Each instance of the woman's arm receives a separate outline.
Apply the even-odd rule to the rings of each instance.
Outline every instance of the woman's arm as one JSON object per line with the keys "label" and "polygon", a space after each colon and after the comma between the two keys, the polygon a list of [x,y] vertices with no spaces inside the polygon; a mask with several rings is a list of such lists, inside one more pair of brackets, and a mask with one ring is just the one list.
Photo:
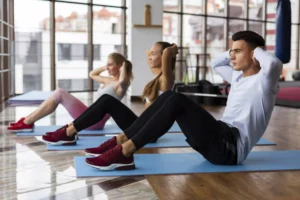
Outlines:
{"label": "woman's arm", "polygon": [[162,64],[161,87],[159,87],[163,90],[168,90],[172,88],[173,86],[174,77],[173,72],[174,71],[173,67],[176,67],[171,65],[173,65],[173,61],[178,53],[178,49],[176,44],[175,44],[172,46],[167,48],[163,51],[162,60]]}
{"label": "woman's arm", "polygon": [[100,83],[101,84],[106,84],[110,79],[111,78],[104,76],[99,75],[106,70],[106,66],[102,66],[104,67],[97,68],[93,70],[89,73],[90,78]]}

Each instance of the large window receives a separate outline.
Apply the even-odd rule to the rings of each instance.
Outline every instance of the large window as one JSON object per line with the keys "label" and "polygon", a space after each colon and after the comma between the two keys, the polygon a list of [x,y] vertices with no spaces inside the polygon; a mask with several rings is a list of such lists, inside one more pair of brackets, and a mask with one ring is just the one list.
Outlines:
{"label": "large window", "polygon": [[[199,0],[164,0],[163,29],[163,39],[169,42],[174,42],[180,45],[180,49],[183,49],[186,54],[201,54],[206,53],[198,63],[204,63],[208,68],[210,65],[210,61],[220,53],[230,48],[232,44],[231,37],[235,32],[245,30],[251,30],[265,37],[266,43],[266,48],[270,53],[275,53],[276,27],[276,14],[277,0],[213,0],[209,1]],[[300,53],[298,47],[299,40],[297,36],[300,30],[299,21],[299,1],[295,0],[291,0],[292,16],[292,38],[291,59],[289,63],[284,65],[283,71],[286,75],[286,80],[291,80],[291,74],[299,64]],[[206,78],[216,82],[224,81],[216,75],[207,74]],[[175,72],[186,73],[187,71],[186,66],[181,57],[181,62],[178,67],[183,69]],[[204,9],[203,3],[206,3],[206,12]],[[176,75],[176,77],[186,78],[184,76]],[[206,30],[206,35],[203,35],[203,30]],[[191,59],[190,64],[196,60]],[[194,81],[193,77],[188,80]]]}
{"label": "large window", "polygon": [[50,16],[50,3],[46,1],[30,0],[15,0],[14,4],[15,36],[15,69],[14,73],[15,77],[15,93],[24,93],[33,90],[50,90],[50,55],[49,51],[50,47],[49,30],[49,25],[48,20]]}
{"label": "large window", "polygon": [[87,90],[88,72],[88,63],[87,59],[84,59],[84,48],[88,43],[88,36],[87,31],[88,27],[87,14],[88,9],[87,5],[74,4],[71,7],[69,3],[65,3],[55,2],[55,20],[56,24],[55,28],[56,50],[56,83],[58,87],[70,91]]}
{"label": "large window", "polygon": [[[125,30],[123,23],[126,18],[128,11],[124,5],[125,0],[93,0],[94,5],[90,5],[88,0],[77,0],[55,1],[54,16],[50,14],[53,1],[29,0],[14,0],[15,44],[2,38],[0,48],[10,51],[15,53],[15,59],[10,61],[13,65],[11,73],[14,81],[15,90],[17,94],[27,92],[31,90],[50,90],[52,86],[61,87],[69,91],[90,90],[88,72],[92,69],[105,65],[109,54],[115,52],[125,53],[126,33],[130,27]],[[277,0],[226,0],[163,0],[164,11],[163,16],[163,40],[172,43],[177,43],[180,47],[180,56],[177,60],[176,69],[176,80],[182,80],[188,64],[193,66],[197,60],[193,56],[199,53],[200,65],[210,66],[210,61],[221,52],[227,50],[232,44],[231,37],[236,31],[248,29],[256,32],[264,36],[266,40],[266,48],[270,53],[275,53],[276,25],[275,27]],[[291,73],[298,67],[300,54],[297,43],[300,28],[299,24],[299,0],[290,0],[292,5],[292,54],[290,63],[284,65],[284,71],[287,80],[291,79]],[[92,37],[93,44],[93,61],[89,64],[89,37]],[[205,78],[218,82],[223,82],[218,76],[208,74]],[[1,34],[11,27],[1,23]],[[3,69],[5,56],[1,55],[0,62]],[[51,33],[55,33],[55,44],[51,42]],[[90,13],[93,18],[93,24],[88,25]],[[55,28],[51,30],[51,19],[55,20]],[[98,83],[94,82],[94,88],[98,88]],[[50,51],[53,47],[55,51],[55,55]],[[8,1],[1,0],[1,5]],[[90,26],[93,32],[88,32]],[[3,73],[0,78],[4,81]],[[191,55],[189,59],[187,55]]]}
{"label": "large window", "polygon": [[[52,1],[30,0],[15,0],[15,33],[16,39],[15,62],[15,70],[11,73],[15,73],[15,86],[17,94],[27,92],[33,90],[41,90],[50,91],[53,85],[69,91],[77,91],[93,89],[88,85],[89,78],[88,74],[90,69],[105,65],[107,56],[114,51],[117,45],[119,52],[123,52],[124,46],[121,39],[126,32],[123,29],[122,22],[126,16],[121,13],[127,8],[123,6],[124,0],[93,0],[92,11],[93,22],[92,27],[93,31],[91,35],[93,43],[93,63],[89,64],[90,53],[88,44],[89,38],[89,0],[77,0],[55,1],[54,11],[55,15],[51,15]],[[55,22],[55,27],[51,31],[52,18]],[[55,43],[51,43],[53,31]],[[53,47],[56,55],[51,55]]]}

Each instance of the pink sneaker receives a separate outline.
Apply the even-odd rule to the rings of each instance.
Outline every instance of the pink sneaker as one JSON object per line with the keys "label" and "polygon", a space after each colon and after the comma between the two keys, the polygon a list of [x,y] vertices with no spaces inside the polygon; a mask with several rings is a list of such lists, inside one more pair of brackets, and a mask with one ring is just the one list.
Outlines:
{"label": "pink sneaker", "polygon": [[90,158],[86,158],[86,163],[92,167],[102,170],[130,170],[135,169],[134,157],[132,155],[129,157],[124,156],[122,152],[122,145],[118,145],[111,149],[110,149],[99,156],[98,157]]}

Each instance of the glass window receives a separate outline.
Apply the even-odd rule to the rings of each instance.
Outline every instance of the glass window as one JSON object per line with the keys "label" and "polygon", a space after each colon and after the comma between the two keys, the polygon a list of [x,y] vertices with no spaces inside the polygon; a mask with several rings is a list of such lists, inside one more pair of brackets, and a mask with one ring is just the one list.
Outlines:
{"label": "glass window", "polygon": [[259,34],[263,37],[265,37],[261,34],[263,34],[264,23],[253,21],[249,21],[249,30],[253,31]]}
{"label": "glass window", "polygon": [[107,61],[107,57],[110,53],[115,52],[115,45],[122,45],[121,41],[122,37],[122,8],[113,8],[98,6],[93,6],[93,14],[94,18],[93,23],[93,31],[94,53],[94,62],[93,64],[94,68],[98,68],[100,66],[104,66]]}
{"label": "glass window", "polygon": [[180,10],[179,0],[163,0],[163,10],[166,11],[175,12],[179,12]]}
{"label": "glass window", "polygon": [[57,50],[58,55],[58,59],[59,61],[62,60],[71,60],[71,44],[58,44],[58,52]]}
{"label": "glass window", "polygon": [[290,0],[291,4],[292,14],[292,23],[298,23],[299,21],[299,0]]}
{"label": "glass window", "polygon": [[263,18],[263,1],[261,0],[251,0],[253,1],[249,1],[248,7],[249,11],[249,19],[251,19],[262,20]]}
{"label": "glass window", "polygon": [[124,0],[93,0],[93,3],[96,4],[104,5],[115,6],[122,6],[122,1]]}
{"label": "glass window", "polygon": [[85,59],[84,55],[84,51],[85,45],[83,44],[72,44],[71,47],[71,60],[83,60]]}
{"label": "glass window", "polygon": [[[27,92],[33,90],[50,90],[50,45],[49,41],[50,37],[49,30],[50,4],[48,1],[29,0],[26,1],[22,0],[15,0],[14,3],[15,39],[15,72],[11,72],[15,74],[15,92],[18,94]],[[39,10],[39,12],[35,11]]]}
{"label": "glass window", "polygon": [[[186,56],[186,57],[183,58],[186,59],[186,67],[187,67],[185,71],[184,80],[186,82],[195,82],[196,80],[196,67],[204,67],[204,62],[205,56],[207,59],[207,55],[204,54],[204,50],[203,29],[203,22],[204,18],[199,16],[195,16],[185,15],[183,17],[183,37],[182,35],[183,43],[183,47],[184,47],[188,48]],[[203,79],[203,71],[200,70],[200,74],[199,75],[200,79]]]}
{"label": "glass window", "polygon": [[225,9],[226,3],[225,5],[225,0],[218,0],[216,1],[207,1],[207,14],[211,15],[220,16],[224,16],[225,14]]}
{"label": "glass window", "polygon": [[202,3],[202,1],[196,0],[183,0],[183,11],[184,13],[188,13],[199,14],[204,13],[204,9]]}
{"label": "glass window", "polygon": [[296,61],[297,57],[297,53],[300,53],[298,52],[297,51],[297,25],[293,25],[292,27],[291,34],[292,32],[291,43],[291,57],[289,63],[284,64],[283,67],[283,72],[282,70],[283,75],[287,81],[293,81],[292,75],[295,70],[296,70],[296,66],[297,62]]}
{"label": "glass window", "polygon": [[174,14],[170,14],[164,13],[163,16],[163,40],[170,43],[179,43],[180,35],[179,19],[180,15]]}
{"label": "glass window", "polygon": [[277,4],[277,0],[273,1],[267,1],[267,13],[266,20],[269,21],[276,21],[276,12]]}
{"label": "glass window", "polygon": [[265,37],[266,43],[266,50],[272,53],[275,53],[275,49],[276,33],[275,28],[276,30],[276,24],[274,23],[267,23],[266,26],[266,39]]}
{"label": "glass window", "polygon": [[244,27],[246,22],[245,20],[241,20],[231,19],[233,20],[229,20],[228,34],[229,40],[229,47],[231,47],[232,42],[231,38],[233,34],[239,31],[241,31],[245,30]]}
{"label": "glass window", "polygon": [[73,2],[84,3],[88,3],[88,0],[66,0],[69,2]]}
{"label": "glass window", "polygon": [[[84,57],[84,46],[88,44],[87,23],[87,5],[73,4],[65,3],[55,2],[55,15],[56,25],[55,29],[56,39],[56,47],[59,47],[56,51],[57,54],[56,59],[56,83],[59,88],[62,88],[68,91],[73,91],[88,90],[86,82],[89,80],[88,73],[88,61]],[[69,83],[71,84],[63,84],[63,80],[70,80]]]}
{"label": "glass window", "polygon": [[[93,51],[94,55],[94,60],[100,60],[101,58],[101,54],[100,49],[101,51],[101,45],[95,45],[92,47],[94,47]],[[88,45],[85,45],[84,48],[84,59],[87,60],[88,60]]]}
{"label": "glass window", "polygon": [[224,27],[226,23],[226,19],[217,18],[209,17],[207,20],[207,25],[206,29],[207,33],[207,53],[209,56],[207,60],[207,65],[209,70],[206,77],[207,79],[208,80],[214,83],[219,83],[223,82],[223,80],[220,76],[210,69],[211,64],[211,60],[215,58],[221,54],[222,52],[226,51],[226,48],[225,43],[226,39],[224,35]]}
{"label": "glass window", "polygon": [[245,8],[246,0],[229,0],[229,17],[241,18],[245,18]]}

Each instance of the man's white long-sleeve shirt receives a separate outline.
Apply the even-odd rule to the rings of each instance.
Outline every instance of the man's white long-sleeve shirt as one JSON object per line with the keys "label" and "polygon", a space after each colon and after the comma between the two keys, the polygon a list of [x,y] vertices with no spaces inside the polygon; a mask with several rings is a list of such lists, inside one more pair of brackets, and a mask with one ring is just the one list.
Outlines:
{"label": "man's white long-sleeve shirt", "polygon": [[229,52],[225,52],[219,57],[212,62],[212,68],[227,81],[231,83],[231,87],[226,106],[223,116],[220,120],[231,126],[238,128],[240,135],[237,142],[237,149],[238,163],[240,163],[246,159],[248,154],[260,139],[264,133],[268,125],[275,103],[276,97],[279,87],[278,82],[282,69],[282,63],[274,56],[266,52],[260,48],[256,48],[254,51],[254,56],[260,64],[261,70],[256,74],[243,78],[243,71],[236,71],[228,64],[230,63]]}

